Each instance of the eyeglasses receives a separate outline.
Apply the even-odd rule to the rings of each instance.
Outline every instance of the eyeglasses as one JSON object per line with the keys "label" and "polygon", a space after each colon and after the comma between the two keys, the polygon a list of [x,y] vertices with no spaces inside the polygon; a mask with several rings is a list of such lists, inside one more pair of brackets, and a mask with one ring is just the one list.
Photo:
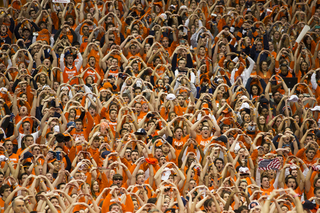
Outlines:
{"label": "eyeglasses", "polygon": [[116,179],[113,180],[115,181],[119,181],[124,180],[120,178],[116,178]]}

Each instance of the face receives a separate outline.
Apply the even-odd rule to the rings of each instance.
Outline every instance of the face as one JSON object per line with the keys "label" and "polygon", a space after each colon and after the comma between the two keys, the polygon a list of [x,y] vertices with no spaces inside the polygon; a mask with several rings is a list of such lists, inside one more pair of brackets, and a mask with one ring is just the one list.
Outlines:
{"label": "face", "polygon": [[25,206],[24,201],[20,199],[16,199],[14,204],[15,204],[13,207],[14,212],[17,213],[23,213],[26,211],[24,210]]}
{"label": "face", "polygon": [[283,75],[287,75],[288,71],[288,66],[287,62],[283,62],[280,67],[281,72]]}
{"label": "face", "polygon": [[111,111],[110,115],[110,119],[115,120],[117,117],[117,112],[115,111]]}
{"label": "face", "polygon": [[202,132],[201,133],[204,138],[208,138],[210,135],[209,127],[208,126],[204,126],[203,128],[202,126]]}
{"label": "face", "polygon": [[23,175],[20,181],[20,185],[22,185],[26,180],[28,176],[29,175]]}
{"label": "face", "polygon": [[245,123],[249,123],[251,120],[251,119],[249,114],[245,114],[244,117],[244,121]]}
{"label": "face", "polygon": [[111,212],[120,212],[120,207],[118,205],[114,205],[113,207],[112,205]]}
{"label": "face", "polygon": [[291,178],[289,179],[288,180],[287,187],[294,189],[296,188],[296,183],[295,179]]}
{"label": "face", "polygon": [[78,121],[76,123],[76,129],[77,131],[81,131],[83,127],[82,122]]}
{"label": "face", "polygon": [[23,105],[20,109],[19,113],[22,115],[27,115],[28,113],[28,111],[26,107],[24,106]]}
{"label": "face", "polygon": [[142,174],[137,176],[137,182],[136,180],[137,184],[143,184],[145,180],[144,175],[145,174]]}
{"label": "face", "polygon": [[73,57],[71,56],[67,56],[66,58],[66,62],[69,66],[72,65],[73,61]]}
{"label": "face", "polygon": [[260,116],[259,118],[259,122],[262,126],[263,125],[267,122],[266,121],[264,116]]}
{"label": "face", "polygon": [[197,185],[197,183],[193,180],[192,179],[189,183],[189,185],[190,189],[194,189]]}
{"label": "face", "polygon": [[89,65],[92,67],[94,67],[96,63],[96,61],[94,57],[90,57],[89,61]]}
{"label": "face", "polygon": [[84,36],[88,37],[90,35],[89,28],[87,27],[83,27],[82,31]]}
{"label": "face", "polygon": [[38,156],[41,152],[40,147],[37,146],[33,148],[32,154],[36,156]]}
{"label": "face", "polygon": [[223,195],[223,200],[227,201],[229,197],[230,194],[226,193]]}
{"label": "face", "polygon": [[223,167],[223,162],[221,160],[217,160],[215,164],[216,167],[219,172],[222,171]]}
{"label": "face", "polygon": [[162,157],[163,154],[162,149],[158,148],[155,150],[155,157],[159,159],[161,155]]}
{"label": "face", "polygon": [[138,155],[139,156],[137,152],[132,152],[131,155],[132,162],[134,162],[138,159]]}
{"label": "face", "polygon": [[28,147],[34,143],[34,141],[33,137],[30,136],[26,138],[25,141],[25,145]]}
{"label": "face", "polygon": [[117,177],[113,179],[113,183],[117,185],[119,187],[121,187],[123,183],[123,178],[119,177]]}
{"label": "face", "polygon": [[265,177],[262,179],[261,186],[262,184],[263,188],[268,189],[270,186],[269,178]]}
{"label": "face", "polygon": [[243,181],[240,183],[240,187],[243,189],[247,189],[245,188],[248,186],[247,182]]}
{"label": "face", "polygon": [[309,159],[313,159],[315,155],[315,150],[308,150],[307,154],[306,152],[306,157]]}
{"label": "face", "polygon": [[252,86],[252,94],[254,95],[258,95],[258,87],[256,86]]}
{"label": "face", "polygon": [[7,141],[4,146],[7,151],[7,152],[11,154],[13,147],[13,143],[11,141]]}
{"label": "face", "polygon": [[281,99],[281,94],[278,92],[277,91],[274,95],[274,99],[276,103],[279,103]]}
{"label": "face", "polygon": [[174,134],[175,138],[179,140],[182,138],[183,133],[182,129],[177,129]]}
{"label": "face", "polygon": [[261,42],[257,42],[256,50],[257,49],[259,51],[263,50],[262,49],[262,43]]}

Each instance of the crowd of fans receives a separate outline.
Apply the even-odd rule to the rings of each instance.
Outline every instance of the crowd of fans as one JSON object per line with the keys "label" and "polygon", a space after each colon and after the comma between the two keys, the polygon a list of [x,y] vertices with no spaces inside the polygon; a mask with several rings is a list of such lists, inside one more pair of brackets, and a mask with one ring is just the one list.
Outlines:
{"label": "crowd of fans", "polygon": [[125,213],[197,213],[320,213],[320,45],[320,0],[103,0],[72,0],[68,3],[60,0],[3,0],[0,9],[0,161],[0,213],[66,212]]}

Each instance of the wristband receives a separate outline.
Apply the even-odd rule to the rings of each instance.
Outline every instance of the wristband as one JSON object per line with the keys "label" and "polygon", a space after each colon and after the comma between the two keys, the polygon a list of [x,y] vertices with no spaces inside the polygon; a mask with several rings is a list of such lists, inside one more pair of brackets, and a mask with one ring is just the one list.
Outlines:
{"label": "wristband", "polygon": [[296,194],[293,196],[294,198],[299,197],[299,194]]}

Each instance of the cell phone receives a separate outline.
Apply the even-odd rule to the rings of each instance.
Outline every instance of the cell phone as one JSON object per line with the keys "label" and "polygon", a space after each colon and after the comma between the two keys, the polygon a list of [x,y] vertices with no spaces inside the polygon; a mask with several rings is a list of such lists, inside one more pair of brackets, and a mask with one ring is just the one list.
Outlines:
{"label": "cell phone", "polygon": [[61,155],[60,157],[61,151],[56,151],[56,158],[59,162],[61,159]]}
{"label": "cell phone", "polygon": [[72,130],[76,127],[73,126],[71,126],[71,130]]}
{"label": "cell phone", "polygon": [[12,122],[14,117],[15,117],[14,113],[11,113],[10,118],[10,122]]}

